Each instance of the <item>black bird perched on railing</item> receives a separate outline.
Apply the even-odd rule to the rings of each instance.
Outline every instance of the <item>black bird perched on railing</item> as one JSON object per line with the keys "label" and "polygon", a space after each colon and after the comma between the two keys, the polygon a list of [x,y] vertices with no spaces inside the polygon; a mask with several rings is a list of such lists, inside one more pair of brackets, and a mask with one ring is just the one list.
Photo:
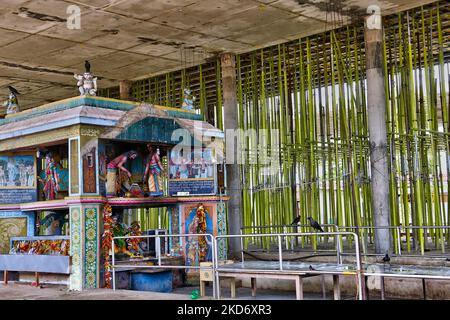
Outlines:
{"label": "black bird perched on railing", "polygon": [[300,215],[296,217],[295,218],[291,224],[291,225],[295,225],[299,223],[300,221]]}
{"label": "black bird perched on railing", "polygon": [[387,252],[386,255],[382,258],[384,259],[382,259],[384,263],[389,263],[390,262],[390,258]]}
{"label": "black bird perched on railing", "polygon": [[324,231],[318,222],[313,219],[312,217],[308,217],[307,219],[309,220],[310,225],[312,228],[321,232],[325,232]]}
{"label": "black bird perched on railing", "polygon": [[309,266],[309,270],[311,271],[315,271],[315,270],[310,264]]}

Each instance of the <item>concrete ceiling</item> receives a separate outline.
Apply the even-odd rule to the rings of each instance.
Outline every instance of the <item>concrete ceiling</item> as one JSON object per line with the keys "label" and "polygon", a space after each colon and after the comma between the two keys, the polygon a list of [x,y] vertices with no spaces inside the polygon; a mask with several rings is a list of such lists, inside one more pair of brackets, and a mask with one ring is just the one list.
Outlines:
{"label": "concrete ceiling", "polygon": [[[431,0],[394,0],[384,1],[362,0],[62,0],[1,0],[0,9],[0,99],[8,94],[7,85],[12,85],[21,93],[19,100],[22,109],[77,95],[76,81],[73,77],[74,72],[83,72],[85,58],[91,62],[93,74],[100,76],[99,87],[105,88],[116,85],[122,79],[134,80],[202,63],[207,59],[226,51],[240,53],[324,31],[333,27],[337,20],[344,24],[350,22],[355,15],[362,15],[369,4],[379,4],[384,15],[435,2]],[[81,11],[81,26],[80,30],[67,28],[67,8],[71,5],[77,5]]]}

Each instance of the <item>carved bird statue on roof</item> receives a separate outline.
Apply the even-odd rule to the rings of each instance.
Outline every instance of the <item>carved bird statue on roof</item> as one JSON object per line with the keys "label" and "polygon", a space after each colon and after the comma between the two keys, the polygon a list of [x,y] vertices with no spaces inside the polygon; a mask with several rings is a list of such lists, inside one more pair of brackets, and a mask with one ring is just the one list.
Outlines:
{"label": "carved bird statue on roof", "polygon": [[10,114],[19,112],[20,110],[19,106],[18,101],[17,95],[19,95],[19,92],[14,87],[10,86],[8,86],[8,88],[10,92],[8,99],[3,104],[4,107],[6,107],[6,114]]}
{"label": "carved bird statue on roof", "polygon": [[85,60],[85,67],[86,73],[90,73],[91,66],[88,60]]}

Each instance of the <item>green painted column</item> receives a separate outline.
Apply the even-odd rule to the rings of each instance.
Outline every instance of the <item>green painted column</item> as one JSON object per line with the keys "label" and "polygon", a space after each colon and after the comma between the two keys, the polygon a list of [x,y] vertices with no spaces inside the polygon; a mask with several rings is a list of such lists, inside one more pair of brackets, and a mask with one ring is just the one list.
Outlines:
{"label": "green painted column", "polygon": [[80,291],[84,289],[91,289],[100,287],[100,244],[101,230],[100,226],[101,220],[101,208],[100,204],[93,204],[85,205],[77,204],[70,207],[70,253],[72,260],[72,265],[69,284],[70,290]]}

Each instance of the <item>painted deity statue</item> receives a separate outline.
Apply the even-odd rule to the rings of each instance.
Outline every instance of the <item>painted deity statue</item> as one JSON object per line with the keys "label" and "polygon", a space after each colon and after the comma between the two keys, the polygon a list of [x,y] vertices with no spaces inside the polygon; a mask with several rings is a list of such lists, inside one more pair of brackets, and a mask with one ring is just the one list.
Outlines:
{"label": "painted deity statue", "polygon": [[90,72],[90,63],[87,61],[85,61],[85,69],[86,69],[84,73],[80,75],[78,74],[74,74],[74,78],[78,80],[77,85],[79,88],[80,95],[88,95],[95,96],[97,91],[97,77],[92,76],[94,75]]}
{"label": "painted deity statue", "polygon": [[66,213],[56,212],[49,212],[41,221],[41,225],[45,226],[45,234],[48,235],[62,235],[62,228],[65,223],[69,222],[69,218],[66,218],[67,214]]}
{"label": "painted deity statue", "polygon": [[120,190],[122,185],[121,180],[119,176],[120,173],[125,173],[130,180],[131,178],[131,172],[127,170],[124,166],[128,159],[135,159],[137,156],[137,152],[133,150],[129,151],[129,152],[122,154],[111,161],[107,165],[107,174],[106,187],[107,197],[113,197],[117,196]]}
{"label": "painted deity statue", "polygon": [[[198,265],[199,262],[210,261],[212,258],[211,245],[211,241],[205,236],[191,236],[186,244],[186,253],[187,261],[188,265]],[[203,234],[208,233],[207,218],[208,214],[205,208],[201,202],[198,207],[192,211],[190,215],[193,218],[187,227],[187,233],[192,234]]]}
{"label": "painted deity statue", "polygon": [[7,185],[10,186],[16,186],[16,177],[18,173],[18,171],[16,163],[13,157],[9,157],[7,165],[8,179]]}
{"label": "painted deity statue", "polygon": [[43,182],[44,184],[43,191],[45,196],[45,200],[52,200],[56,199],[57,194],[60,188],[59,183],[59,176],[57,172],[57,164],[54,157],[52,153],[47,153],[45,161],[45,178]]}
{"label": "painted deity statue", "polygon": [[3,166],[0,166],[0,186],[6,186],[6,178],[5,171]]}
{"label": "painted deity statue", "polygon": [[181,109],[188,110],[194,110],[194,104],[195,98],[196,97],[192,96],[192,92],[190,89],[186,88],[185,88],[183,92],[184,92],[184,96],[182,105]]}
{"label": "painted deity statue", "polygon": [[160,196],[164,195],[163,187],[162,174],[164,174],[164,168],[160,160],[159,149],[155,151],[151,145],[147,143],[147,149],[148,147],[149,154],[146,160],[146,164],[143,179],[144,185],[148,175],[147,185],[150,196]]}
{"label": "painted deity statue", "polygon": [[8,99],[3,104],[3,106],[7,108],[6,110],[6,114],[11,114],[19,112],[20,110],[17,96],[19,93],[16,89],[10,86],[8,86],[10,93]]}

